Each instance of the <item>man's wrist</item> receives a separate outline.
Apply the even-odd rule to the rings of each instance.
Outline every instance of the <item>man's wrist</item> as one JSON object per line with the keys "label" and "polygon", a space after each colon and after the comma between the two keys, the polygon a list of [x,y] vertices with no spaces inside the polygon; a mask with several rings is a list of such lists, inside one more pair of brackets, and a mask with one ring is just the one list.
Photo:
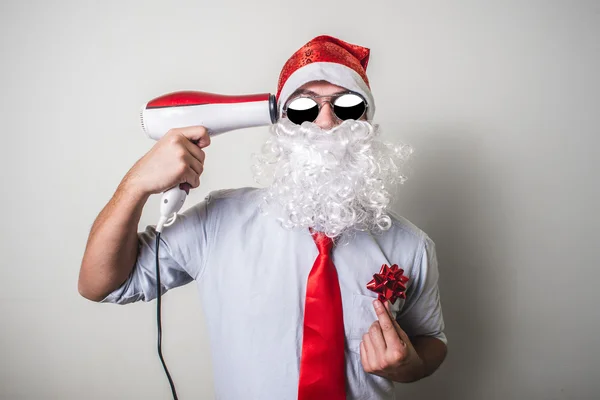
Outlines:
{"label": "man's wrist", "polygon": [[396,370],[390,373],[389,379],[401,383],[409,383],[417,381],[427,376],[426,366],[422,359],[417,356],[411,363],[399,366]]}
{"label": "man's wrist", "polygon": [[118,188],[118,192],[122,193],[122,195],[132,200],[137,203],[145,203],[151,195],[151,193],[145,190],[139,185],[136,182],[133,176],[127,175],[122,181]]}

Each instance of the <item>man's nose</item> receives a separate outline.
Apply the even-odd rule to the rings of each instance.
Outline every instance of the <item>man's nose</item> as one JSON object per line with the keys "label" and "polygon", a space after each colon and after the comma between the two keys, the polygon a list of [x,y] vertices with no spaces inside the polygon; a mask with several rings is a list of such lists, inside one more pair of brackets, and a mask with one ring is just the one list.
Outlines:
{"label": "man's nose", "polygon": [[324,130],[329,130],[339,123],[338,122],[334,114],[330,103],[324,103],[321,108],[318,116],[314,123]]}

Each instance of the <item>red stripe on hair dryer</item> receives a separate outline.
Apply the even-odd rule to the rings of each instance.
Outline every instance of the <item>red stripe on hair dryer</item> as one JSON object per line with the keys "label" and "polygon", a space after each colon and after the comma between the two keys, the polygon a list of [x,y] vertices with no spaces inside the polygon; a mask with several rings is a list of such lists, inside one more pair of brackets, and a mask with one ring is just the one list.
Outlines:
{"label": "red stripe on hair dryer", "polygon": [[[276,122],[278,118],[277,106],[275,96],[268,93],[237,96],[224,95],[195,91],[181,91],[170,93],[153,99],[143,106],[140,116],[142,129],[150,139],[158,140],[164,136],[170,129],[183,127],[200,125],[205,127],[211,137],[230,131],[245,128],[270,125]],[[183,205],[190,188],[189,184],[182,184],[165,191],[161,199],[160,212],[161,216],[156,228],[156,232],[162,232],[163,226],[168,226],[174,223],[178,212]]]}

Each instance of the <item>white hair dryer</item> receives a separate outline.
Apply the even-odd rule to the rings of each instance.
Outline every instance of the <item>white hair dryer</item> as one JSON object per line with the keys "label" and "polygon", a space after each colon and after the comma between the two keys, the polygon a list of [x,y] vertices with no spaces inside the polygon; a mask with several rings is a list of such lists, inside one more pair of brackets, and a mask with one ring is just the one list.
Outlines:
{"label": "white hair dryer", "polygon": [[[170,129],[182,127],[200,125],[205,127],[211,137],[226,132],[238,129],[269,125],[275,123],[278,118],[276,99],[274,95],[267,93],[236,96],[224,95],[195,91],[180,91],[166,94],[150,101],[143,106],[140,115],[142,128],[148,137],[158,140],[166,134]],[[162,232],[163,227],[174,223],[178,212],[183,205],[190,188],[189,184],[183,184],[174,187],[164,192],[161,201],[160,210],[161,216],[156,228],[156,232]]]}

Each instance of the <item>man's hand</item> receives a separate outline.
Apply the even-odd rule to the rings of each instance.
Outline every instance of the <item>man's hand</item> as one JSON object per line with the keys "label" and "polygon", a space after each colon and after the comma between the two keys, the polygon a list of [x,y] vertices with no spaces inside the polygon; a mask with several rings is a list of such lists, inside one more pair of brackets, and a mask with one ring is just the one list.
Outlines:
{"label": "man's hand", "polygon": [[82,261],[79,278],[78,289],[82,296],[93,301],[100,301],[117,288],[127,279],[135,265],[138,252],[138,239],[137,230],[144,205],[150,195],[164,191],[179,184],[187,182],[192,188],[199,187],[200,177],[204,169],[205,152],[201,149],[210,145],[210,138],[206,129],[201,126],[171,129],[129,170],[111,199],[98,216],[92,226]]}
{"label": "man's hand", "polygon": [[205,154],[202,149],[210,145],[210,137],[205,127],[201,126],[194,126],[182,128],[172,129],[159,140],[131,169],[124,178],[124,182],[145,194],[153,194],[162,192],[181,183],[189,183],[192,188],[198,187],[200,183],[200,176],[204,169]]}
{"label": "man's hand", "polygon": [[423,378],[426,374],[424,364],[407,335],[400,327],[391,314],[388,301],[383,305],[378,299],[373,302],[378,319],[371,326],[368,333],[364,335],[360,347],[360,352],[363,369],[367,372],[399,382],[411,382]]}

